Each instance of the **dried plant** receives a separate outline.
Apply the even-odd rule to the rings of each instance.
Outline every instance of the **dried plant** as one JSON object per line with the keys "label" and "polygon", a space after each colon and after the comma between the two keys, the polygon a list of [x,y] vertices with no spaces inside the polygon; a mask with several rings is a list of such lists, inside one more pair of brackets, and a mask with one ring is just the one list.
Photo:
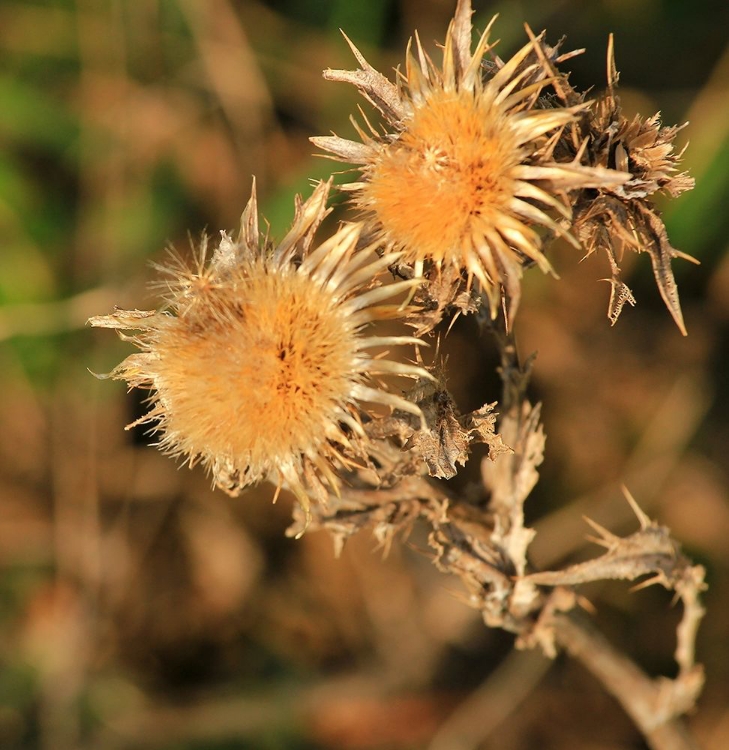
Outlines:
{"label": "dried plant", "polygon": [[[588,254],[601,250],[606,251],[610,265],[612,290],[608,312],[611,323],[615,324],[625,304],[636,304],[631,290],[621,281],[619,264],[625,249],[649,253],[660,293],[675,322],[685,336],[686,332],[670,261],[678,257],[697,263],[694,258],[677,250],[670,245],[665,227],[651,199],[654,194],[661,191],[673,197],[693,188],[695,181],[684,172],[677,173],[683,152],[674,153],[674,139],[682,126],[661,126],[660,112],[646,119],[636,116],[630,121],[624,116],[616,90],[619,76],[615,65],[612,35],[608,47],[608,88],[580,124],[579,137],[588,140],[589,163],[630,173],[630,179],[620,186],[600,186],[596,193],[586,193],[576,202],[574,220],[575,229]],[[560,93],[566,103],[583,99],[564,80]]]}
{"label": "dried plant", "polygon": [[383,286],[371,285],[378,272],[395,261],[396,255],[352,254],[361,227],[347,224],[314,250],[312,237],[325,215],[329,184],[323,182],[308,201],[298,206],[293,228],[276,248],[259,234],[255,193],[244,212],[240,236],[234,241],[225,233],[210,259],[206,259],[207,241],[202,243],[196,265],[191,269],[178,259],[163,271],[169,278],[166,307],[159,311],[122,311],[90,319],[93,326],[140,331],[130,339],[142,352],[131,355],[111,373],[111,378],[127,380],[130,386],[153,389],[151,410],[134,424],[152,423],[161,434],[160,447],[173,455],[183,455],[191,465],[199,461],[212,473],[214,484],[234,496],[250,484],[266,478],[293,491],[307,514],[311,499],[325,502],[329,490],[338,491],[337,470],[368,457],[358,404],[362,401],[403,409],[420,417],[419,407],[372,382],[375,375],[389,373],[411,377],[431,377],[423,368],[368,354],[368,348],[422,343],[409,336],[368,336],[369,324],[404,312],[401,307],[381,303],[414,285],[411,280]]}
{"label": "dried plant", "polygon": [[502,286],[508,293],[511,316],[516,312],[522,264],[533,260],[545,271],[551,270],[537,229],[545,228],[579,246],[568,230],[549,214],[570,218],[569,193],[580,188],[618,186],[629,176],[610,169],[554,160],[554,134],[577,119],[587,105],[535,107],[552,78],[536,50],[543,48],[542,38],[534,38],[504,64],[497,57],[488,76],[483,75],[484,57],[493,50],[489,40],[493,20],[471,54],[470,10],[462,3],[446,35],[442,69],[433,64],[416,37],[417,61],[408,50],[406,74],[394,84],[376,72],[350,42],[361,69],[354,71],[325,70],[326,79],[353,83],[383,116],[388,128],[381,134],[366,120],[369,133],[357,127],[362,144],[334,136],[313,138],[313,142],[340,160],[362,164],[362,181],[344,186],[355,194],[354,205],[364,214],[368,234],[385,247],[404,251],[403,261],[412,264],[415,277],[448,271],[465,272],[468,288],[475,277],[488,298],[492,317],[496,317]]}
{"label": "dried plant", "polygon": [[[367,526],[386,549],[417,523],[426,524],[433,561],[439,569],[461,579],[487,625],[515,633],[517,648],[539,647],[550,657],[561,647],[582,661],[620,701],[654,748],[690,748],[694,744],[678,717],[694,706],[704,675],[694,658],[695,635],[702,616],[703,569],[687,560],[668,530],[647,517],[627,492],[640,529],[624,539],[591,522],[604,553],[592,560],[560,570],[534,571],[527,552],[536,532],[525,524],[524,505],[538,479],[546,440],[539,407],[527,398],[531,359],[520,363],[512,334],[524,269],[535,264],[547,272],[549,242],[562,237],[588,254],[603,249],[611,262],[613,293],[609,315],[613,324],[632,294],[620,279],[619,260],[625,248],[650,253],[660,291],[681,330],[685,332],[669,262],[676,255],[650,197],[659,189],[674,196],[693,185],[678,169],[672,143],[678,128],[662,127],[658,118],[625,120],[614,91],[618,80],[609,46],[608,93],[592,102],[574,90],[558,67],[571,57],[528,30],[529,42],[506,63],[494,54],[489,25],[471,52],[471,2],[459,0],[438,67],[425,53],[418,40],[395,84],[374,70],[351,44],[361,68],[354,72],[326,70],[326,78],[353,83],[384,119],[383,128],[357,126],[361,143],[332,136],[312,140],[335,158],[359,165],[362,178],[345,186],[363,223],[346,224],[317,246],[313,238],[327,211],[328,184],[320,184],[306,203],[297,202],[293,228],[277,246],[259,233],[255,195],[247,206],[238,238],[225,234],[209,259],[205,241],[192,269],[179,260],[163,270],[168,279],[165,306],[160,311],[121,311],[91,319],[92,325],[140,332],[128,339],[139,348],[110,374],[152,392],[152,409],[139,421],[153,424],[164,450],[205,465],[216,484],[232,494],[260,479],[292,491],[299,500],[291,535],[325,528],[340,551],[348,538]],[[651,679],[605,641],[579,610],[587,606],[578,589],[583,583],[608,579],[635,580],[672,589],[684,607],[677,633],[676,679]],[[502,399],[463,415],[446,387],[448,367],[438,356],[426,367],[416,337],[377,333],[384,320],[412,326],[421,336],[443,319],[476,312],[501,356]],[[463,498],[432,479],[454,477],[475,443],[487,445],[479,492]],[[371,348],[413,346],[417,362],[405,362]],[[377,378],[386,374],[416,379],[404,394]],[[389,283],[377,280],[387,267],[394,273]]]}

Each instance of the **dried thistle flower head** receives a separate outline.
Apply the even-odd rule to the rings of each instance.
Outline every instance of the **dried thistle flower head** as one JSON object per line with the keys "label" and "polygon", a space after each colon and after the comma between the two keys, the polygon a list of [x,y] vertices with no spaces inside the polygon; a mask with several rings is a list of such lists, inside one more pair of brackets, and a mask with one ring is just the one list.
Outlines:
{"label": "dried thistle flower head", "polygon": [[379,384],[375,376],[386,373],[415,378],[430,377],[421,367],[370,354],[372,347],[421,343],[410,336],[373,336],[370,324],[399,314],[398,306],[384,303],[413,285],[412,280],[377,287],[372,280],[397,257],[355,250],[361,226],[348,224],[315,249],[311,248],[313,235],[325,214],[329,183],[322,183],[306,203],[298,205],[294,226],[277,248],[259,237],[255,193],[244,212],[240,237],[235,242],[225,234],[208,262],[203,245],[196,267],[191,269],[179,260],[166,270],[170,276],[166,308],[160,311],[123,311],[91,319],[91,325],[139,332],[129,339],[142,350],[126,358],[110,375],[127,381],[131,387],[152,389],[152,408],[139,422],[152,422],[161,434],[160,446],[169,453],[186,457],[191,465],[199,461],[211,471],[215,484],[233,495],[251,483],[266,479],[292,490],[307,513],[311,499],[325,501],[329,490],[338,491],[337,469],[367,458],[367,443],[360,419],[364,401],[421,414],[418,407]]}
{"label": "dried thistle flower head", "polygon": [[[626,249],[649,253],[660,294],[681,332],[686,334],[677,288],[671,267],[672,259],[678,257],[697,263],[694,258],[672,247],[663,222],[652,201],[652,196],[659,191],[674,197],[694,187],[694,180],[685,172],[678,171],[684,151],[676,152],[673,147],[676,136],[683,126],[663,126],[659,113],[646,119],[636,116],[630,121],[624,114],[616,91],[619,76],[615,64],[613,39],[611,35],[608,46],[607,65],[608,88],[582,123],[582,136],[589,141],[588,153],[591,163],[628,172],[631,178],[620,186],[604,185],[595,192],[587,192],[577,200],[574,213],[574,229],[589,254],[601,249],[606,252],[610,265],[612,290],[607,314],[612,324],[616,323],[625,304],[636,304],[632,292],[621,279],[620,262]],[[566,85],[565,94],[568,101],[579,96]]]}
{"label": "dried thistle flower head", "polygon": [[361,144],[334,136],[313,138],[314,143],[337,159],[361,165],[362,180],[344,187],[353,192],[355,205],[364,213],[367,231],[385,246],[403,252],[403,261],[412,264],[416,277],[433,269],[463,272],[469,287],[475,278],[488,298],[492,316],[496,315],[503,292],[508,297],[512,315],[518,302],[523,264],[533,261],[546,272],[551,267],[541,248],[544,230],[580,246],[559,220],[572,217],[566,194],[573,189],[621,184],[628,177],[613,170],[584,168],[578,160],[558,163],[554,158],[554,146],[562,130],[588,106],[583,101],[567,108],[543,97],[545,89],[555,80],[551,63],[562,59],[538,37],[531,36],[530,41],[506,63],[495,57],[492,65],[483,61],[493,47],[488,41],[493,19],[471,53],[471,1],[460,0],[443,48],[443,67],[437,67],[416,40],[417,60],[408,49],[406,71],[394,85],[371,67],[350,42],[361,69],[356,71],[326,70],[325,79],[353,83],[384,117],[386,131],[383,135],[368,123],[369,133],[357,126]]}

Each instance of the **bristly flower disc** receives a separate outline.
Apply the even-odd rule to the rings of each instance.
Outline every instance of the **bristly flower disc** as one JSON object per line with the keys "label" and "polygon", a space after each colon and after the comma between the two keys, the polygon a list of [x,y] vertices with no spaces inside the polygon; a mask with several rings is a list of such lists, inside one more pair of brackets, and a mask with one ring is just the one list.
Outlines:
{"label": "bristly flower disc", "polygon": [[345,225],[324,243],[312,250],[313,234],[325,215],[329,183],[322,183],[307,202],[298,206],[294,226],[277,248],[259,237],[255,194],[244,212],[240,237],[236,241],[224,234],[211,259],[206,259],[204,244],[194,269],[178,260],[168,269],[167,307],[160,311],[123,311],[91,319],[91,325],[139,332],[129,339],[142,350],[128,357],[110,375],[131,385],[152,390],[152,409],[139,422],[152,422],[161,435],[160,446],[168,452],[186,457],[191,464],[200,461],[211,471],[215,484],[235,496],[243,487],[265,478],[292,490],[306,511],[311,499],[325,501],[329,490],[338,491],[337,470],[367,460],[367,443],[361,420],[363,402],[401,409],[420,415],[419,407],[385,389],[375,378],[380,374],[431,378],[422,368],[368,352],[375,347],[421,343],[410,336],[375,336],[370,330],[372,322],[396,316],[401,310],[387,301],[418,283],[410,281],[378,286],[372,280],[398,257],[392,253],[380,258],[370,251],[355,251],[361,225]]}
{"label": "bristly flower disc", "polygon": [[546,272],[551,267],[541,248],[544,231],[576,243],[560,220],[571,218],[567,192],[581,188],[621,184],[628,176],[612,170],[582,166],[578,160],[559,163],[554,160],[554,145],[564,128],[575,121],[588,104],[564,107],[554,97],[548,102],[544,91],[555,81],[552,64],[562,59],[538,37],[534,37],[508,61],[483,62],[492,49],[488,37],[493,20],[471,53],[471,2],[460,0],[446,37],[441,68],[435,65],[423,50],[416,36],[417,59],[408,50],[406,72],[393,84],[371,67],[352,44],[352,49],[361,67],[358,71],[326,70],[325,79],[353,83],[383,117],[386,132],[358,127],[361,143],[333,136],[313,138],[315,144],[339,160],[361,165],[361,180],[344,187],[352,192],[355,205],[363,212],[367,233],[387,248],[401,251],[417,276],[428,275],[432,269],[462,271],[470,287],[474,278],[488,298],[492,316],[497,312],[502,293],[507,296],[512,314],[518,303],[523,264],[533,261]]}

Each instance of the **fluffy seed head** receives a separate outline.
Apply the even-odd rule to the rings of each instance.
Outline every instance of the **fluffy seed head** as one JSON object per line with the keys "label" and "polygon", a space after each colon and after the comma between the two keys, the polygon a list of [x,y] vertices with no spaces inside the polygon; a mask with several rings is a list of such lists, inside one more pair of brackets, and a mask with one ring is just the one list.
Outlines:
{"label": "fluffy seed head", "polygon": [[368,232],[384,245],[402,252],[404,261],[413,265],[416,276],[446,267],[465,272],[469,286],[475,278],[489,299],[493,316],[504,291],[514,310],[518,300],[522,265],[533,260],[546,272],[551,268],[542,250],[542,234],[546,231],[577,244],[560,220],[570,218],[567,194],[572,189],[622,183],[628,176],[612,170],[585,167],[576,161],[559,162],[554,159],[554,148],[565,127],[574,122],[587,105],[560,106],[555,96],[548,105],[543,91],[558,79],[551,63],[560,61],[556,50],[535,36],[506,63],[497,58],[487,67],[483,58],[492,49],[488,39],[492,21],[471,53],[470,1],[460,0],[443,49],[443,66],[437,67],[423,50],[416,36],[416,57],[408,51],[406,70],[395,85],[376,72],[352,45],[361,68],[356,71],[324,71],[327,79],[353,83],[382,114],[387,132],[381,133],[367,123],[368,131],[357,126],[361,142],[350,141],[334,136],[313,138],[313,142],[337,159],[361,165],[362,179],[347,186],[357,207],[362,211]]}
{"label": "fluffy seed head", "polygon": [[324,215],[329,183],[320,185],[309,200],[298,208],[295,225],[277,248],[259,238],[254,195],[245,212],[241,236],[235,242],[225,234],[209,261],[203,245],[196,267],[190,269],[178,260],[165,269],[169,276],[166,308],[161,311],[124,311],[91,319],[91,325],[139,331],[131,340],[142,350],[128,357],[110,375],[127,381],[131,386],[152,389],[152,408],[140,422],[155,422],[164,449],[210,468],[216,484],[234,495],[246,485],[265,478],[289,487],[307,510],[311,498],[325,500],[329,489],[338,490],[337,469],[367,458],[367,445],[360,419],[364,401],[419,413],[417,406],[387,391],[373,377],[386,372],[416,378],[430,376],[421,368],[372,354],[370,348],[420,343],[408,336],[374,336],[369,329],[373,322],[396,315],[398,307],[382,303],[414,285],[411,281],[375,287],[372,281],[397,255],[376,256],[365,250],[354,253],[361,226],[347,224],[316,249],[311,248],[313,234]]}

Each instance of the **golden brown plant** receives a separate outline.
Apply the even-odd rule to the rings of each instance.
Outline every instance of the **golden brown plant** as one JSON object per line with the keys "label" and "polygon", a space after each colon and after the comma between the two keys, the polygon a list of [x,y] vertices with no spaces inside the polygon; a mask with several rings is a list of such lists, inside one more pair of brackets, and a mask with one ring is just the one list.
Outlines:
{"label": "golden brown plant", "polygon": [[[654,748],[692,748],[692,741],[678,717],[694,705],[703,683],[703,669],[695,662],[694,641],[703,613],[704,570],[686,558],[668,530],[650,519],[627,494],[641,528],[624,539],[593,523],[602,555],[557,571],[532,571],[528,553],[536,531],[527,526],[523,507],[538,479],[546,441],[539,407],[526,398],[531,362],[520,363],[511,327],[518,305],[523,268],[533,264],[548,272],[547,241],[560,237],[588,252],[605,248],[613,274],[612,322],[633,296],[618,276],[623,248],[650,252],[661,293],[680,328],[684,329],[669,263],[675,252],[649,196],[661,189],[675,196],[693,185],[685,174],[676,174],[680,155],[672,153],[676,128],[662,128],[658,118],[625,120],[614,92],[617,77],[609,50],[609,91],[595,104],[573,89],[556,66],[568,58],[527,29],[530,41],[506,63],[492,53],[490,24],[471,53],[471,4],[459,0],[438,68],[417,40],[396,85],[374,70],[352,45],[359,71],[325,71],[328,79],[353,83],[384,118],[385,131],[357,126],[360,143],[333,136],[312,139],[334,158],[360,165],[361,179],[346,186],[365,222],[345,225],[315,248],[312,239],[325,214],[329,183],[321,184],[297,210],[293,228],[277,247],[259,235],[255,194],[246,208],[237,240],[225,234],[208,261],[204,242],[194,269],[177,259],[168,269],[167,306],[159,311],[122,311],[92,319],[92,325],[140,332],[129,338],[141,351],[128,357],[110,376],[152,391],[152,409],[141,420],[161,432],[161,448],[208,467],[216,484],[231,494],[261,479],[292,490],[300,502],[291,534],[319,527],[330,531],[339,551],[347,538],[368,524],[384,548],[418,521],[425,524],[435,565],[460,578],[487,625],[515,633],[519,647],[539,647],[551,657],[561,646],[583,662],[624,706]],[[637,579],[673,590],[684,608],[676,633],[676,678],[652,680],[583,621],[578,585],[605,579]],[[480,322],[495,336],[503,388],[498,417],[493,403],[462,415],[446,387],[446,363],[426,367],[370,353],[374,347],[422,344],[414,336],[375,336],[371,324],[394,317],[428,331],[448,312],[473,312],[481,306],[480,292],[488,302]],[[459,495],[430,478],[452,479],[477,441],[488,446],[479,486]],[[376,379],[381,373],[416,379],[405,396],[394,394]],[[389,266],[407,279],[378,285],[374,279]],[[420,309],[391,303],[398,294],[416,293]],[[367,403],[391,408],[388,414],[367,410]]]}
{"label": "golden brown plant", "polygon": [[91,325],[140,332],[128,338],[142,351],[129,356],[110,375],[127,381],[131,387],[152,389],[152,409],[137,422],[152,423],[161,434],[160,447],[170,454],[184,456],[191,465],[199,461],[212,473],[214,483],[234,496],[247,485],[266,478],[293,491],[307,514],[311,498],[324,502],[330,490],[338,493],[337,469],[367,461],[367,443],[360,418],[364,403],[379,404],[421,416],[420,407],[389,391],[374,378],[383,373],[415,378],[430,378],[423,368],[370,353],[371,348],[421,343],[410,336],[376,336],[370,329],[372,323],[404,313],[398,305],[382,304],[419,282],[413,280],[378,286],[371,281],[398,256],[354,251],[360,232],[360,225],[346,224],[321,245],[312,250],[313,235],[327,211],[328,183],[322,183],[299,209],[292,229],[276,248],[259,236],[255,193],[243,214],[241,236],[235,241],[225,234],[208,261],[204,242],[194,269],[178,260],[165,270],[169,276],[166,308],[158,311],[120,311],[91,319]]}
{"label": "golden brown plant", "polygon": [[474,278],[488,298],[492,318],[497,314],[503,292],[507,298],[510,318],[517,310],[523,265],[534,261],[544,272],[552,269],[543,251],[544,230],[580,247],[568,230],[571,217],[570,194],[577,189],[620,186],[629,176],[614,169],[583,166],[581,153],[571,160],[555,160],[555,146],[566,126],[575,122],[589,106],[581,100],[568,107],[545,97],[555,79],[550,66],[567,58],[545,44],[542,35],[534,37],[507,61],[484,61],[494,51],[489,39],[494,17],[471,53],[471,3],[460,2],[444,42],[442,67],[435,66],[415,37],[417,60],[408,49],[406,71],[394,84],[373,69],[350,41],[351,47],[361,67],[356,71],[326,70],[326,79],[353,83],[384,118],[386,130],[381,133],[366,121],[368,132],[355,123],[361,143],[334,136],[313,138],[312,142],[339,160],[361,165],[361,180],[343,187],[354,194],[354,204],[364,216],[367,233],[385,247],[403,252],[403,261],[412,265],[416,277],[454,271],[465,275],[469,289]]}

